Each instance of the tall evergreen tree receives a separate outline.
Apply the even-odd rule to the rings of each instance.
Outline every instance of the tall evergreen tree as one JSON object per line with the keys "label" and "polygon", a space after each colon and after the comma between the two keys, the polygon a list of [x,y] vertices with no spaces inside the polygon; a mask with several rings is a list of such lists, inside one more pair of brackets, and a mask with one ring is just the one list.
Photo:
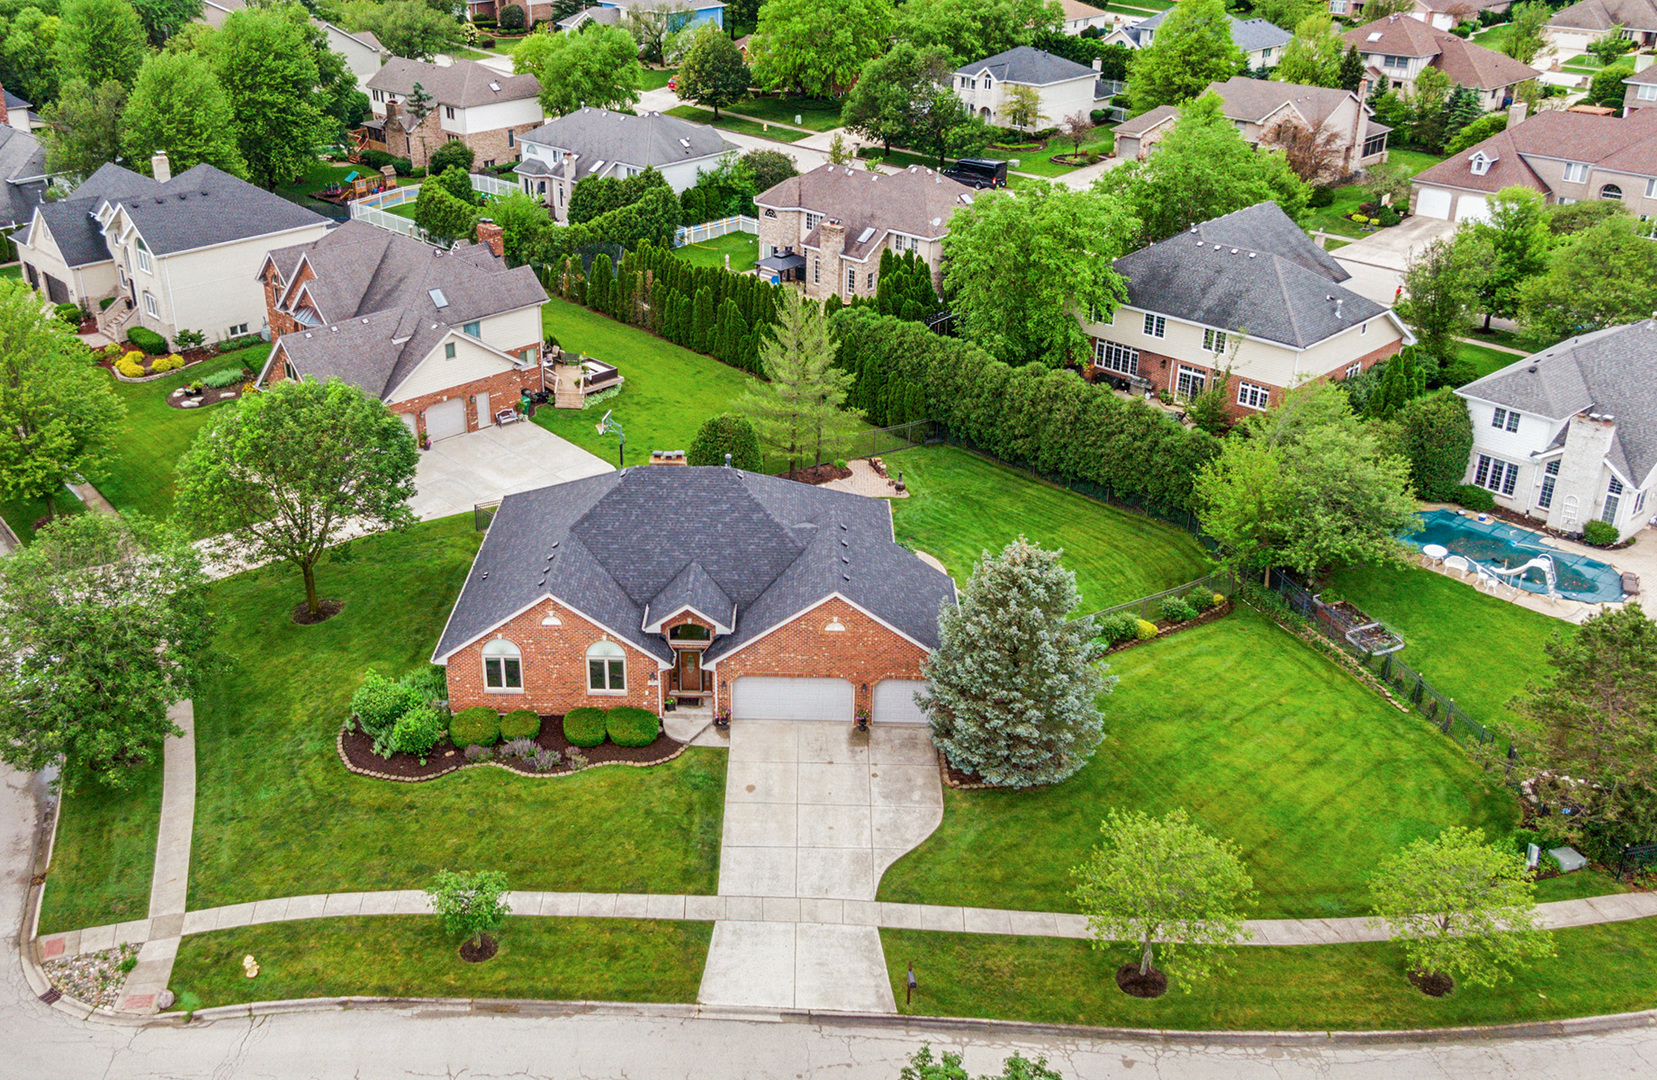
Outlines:
{"label": "tall evergreen tree", "polygon": [[715,312],[711,289],[705,286],[697,289],[694,298],[691,320],[690,347],[697,352],[708,353],[711,349],[715,319]]}
{"label": "tall evergreen tree", "polygon": [[782,295],[779,319],[770,336],[758,345],[759,361],[767,381],[748,388],[739,404],[743,412],[751,418],[763,442],[786,458],[792,471],[806,454],[814,454],[819,464],[832,439],[853,429],[863,416],[858,409],[843,409],[856,376],[835,366],[837,346],[821,307],[790,289]]}
{"label": "tall evergreen tree", "polygon": [[588,288],[587,305],[592,309],[604,314],[612,314],[613,310],[610,301],[610,294],[614,279],[612,259],[608,253],[600,253],[594,258],[589,271],[590,280]]}
{"label": "tall evergreen tree", "polygon": [[1361,55],[1355,46],[1348,46],[1342,57],[1337,78],[1337,87],[1356,94],[1360,91],[1365,74],[1365,65]]}

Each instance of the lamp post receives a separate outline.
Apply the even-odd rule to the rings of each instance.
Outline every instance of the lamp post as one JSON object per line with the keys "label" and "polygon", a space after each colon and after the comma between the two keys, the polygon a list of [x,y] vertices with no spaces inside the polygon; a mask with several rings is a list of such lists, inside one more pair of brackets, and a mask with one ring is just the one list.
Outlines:
{"label": "lamp post", "polygon": [[613,418],[612,414],[613,410],[608,410],[596,427],[597,431],[601,436],[613,431],[618,435],[618,468],[625,468],[625,433],[621,426]]}

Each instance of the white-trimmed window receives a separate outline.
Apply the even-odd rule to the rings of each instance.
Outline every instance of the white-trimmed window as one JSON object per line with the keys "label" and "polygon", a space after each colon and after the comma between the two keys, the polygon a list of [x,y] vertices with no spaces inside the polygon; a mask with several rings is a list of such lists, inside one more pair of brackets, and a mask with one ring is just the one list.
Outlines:
{"label": "white-trimmed window", "polygon": [[1095,367],[1129,376],[1138,374],[1139,350],[1118,343],[1095,338]]}
{"label": "white-trimmed window", "polygon": [[456,357],[456,344],[453,342],[446,342],[444,345],[444,359],[451,360]]}
{"label": "white-trimmed window", "polygon": [[144,305],[146,313],[152,317],[159,317],[158,306],[154,296],[148,292],[144,292]]}
{"label": "white-trimmed window", "polygon": [[1345,378],[1350,379],[1355,377],[1362,373],[1363,368],[1361,361],[1351,364],[1345,371]]}
{"label": "white-trimmed window", "polygon": [[[1651,178],[1647,180],[1645,191],[1645,198],[1657,198],[1657,178]],[[1652,84],[1654,90],[1657,90],[1657,84]]]}
{"label": "white-trimmed window", "polygon": [[1178,398],[1185,400],[1189,400],[1201,394],[1205,390],[1208,374],[1202,370],[1179,365],[1177,371],[1175,393]]}
{"label": "white-trimmed window", "polygon": [[1606,200],[1619,201],[1623,199],[1623,193],[1621,187],[1615,184],[1605,184],[1599,190],[1599,198]]}
{"label": "white-trimmed window", "polygon": [[1609,483],[1600,520],[1614,524],[1617,519],[1620,502],[1620,497],[1624,490],[1623,484],[1617,477],[1612,476]]}
{"label": "white-trimmed window", "polygon": [[1204,329],[1204,350],[1214,353],[1219,353],[1224,351],[1226,347],[1227,334],[1223,331]]}
{"label": "white-trimmed window", "polygon": [[138,238],[136,242],[136,258],[139,269],[145,272],[151,272],[152,266],[150,252],[142,238]]}
{"label": "white-trimmed window", "polygon": [[849,296],[854,295],[856,290],[856,272],[854,268],[848,268],[846,272],[846,294]]}
{"label": "white-trimmed window", "polygon": [[245,322],[228,327],[228,337],[233,338],[249,334],[249,324]]}
{"label": "white-trimmed window", "polygon": [[1395,71],[1407,71],[1410,65],[1410,58],[1406,56],[1392,55],[1382,55],[1382,65],[1384,69]]}
{"label": "white-trimmed window", "polygon": [[1239,381],[1237,403],[1250,409],[1264,410],[1268,408],[1270,403],[1270,393],[1269,388]]}
{"label": "white-trimmed window", "polygon": [[1588,167],[1587,163],[1573,162],[1566,162],[1563,178],[1565,182],[1578,183],[1586,183]]}
{"label": "white-trimmed window", "polygon": [[813,284],[820,284],[820,258],[814,257],[812,261],[812,278]]}
{"label": "white-trimmed window", "polygon": [[1144,317],[1143,331],[1146,335],[1161,338],[1165,337],[1166,319],[1162,316],[1147,313]]}
{"label": "white-trimmed window", "polygon": [[1657,101],[1657,84],[1649,83],[1646,83],[1637,85],[1636,100],[1645,101]]}
{"label": "white-trimmed window", "polygon": [[1515,489],[1519,466],[1515,464],[1480,454],[1474,480],[1475,485],[1497,494],[1511,496]]}
{"label": "white-trimmed window", "polygon": [[804,215],[804,221],[806,232],[809,233],[817,228],[821,221],[823,214],[806,211]]}
{"label": "white-trimmed window", "polygon": [[1553,500],[1557,479],[1560,468],[1560,459],[1554,459],[1546,464],[1540,495],[1538,499],[1538,506],[1543,509],[1549,509]]}
{"label": "white-trimmed window", "polygon": [[450,106],[445,106],[445,118],[449,120],[456,120],[456,111],[454,107]]}
{"label": "white-trimmed window", "polygon": [[508,640],[498,638],[487,642],[482,651],[486,690],[498,692],[521,692],[523,688],[521,654],[517,646]]}
{"label": "white-trimmed window", "polygon": [[1501,408],[1496,408],[1493,415],[1492,427],[1510,432],[1517,432],[1520,418],[1519,413]]}
{"label": "white-trimmed window", "polygon": [[593,694],[620,694],[626,691],[626,660],[624,648],[614,642],[605,640],[594,643],[586,652],[588,675],[588,693]]}

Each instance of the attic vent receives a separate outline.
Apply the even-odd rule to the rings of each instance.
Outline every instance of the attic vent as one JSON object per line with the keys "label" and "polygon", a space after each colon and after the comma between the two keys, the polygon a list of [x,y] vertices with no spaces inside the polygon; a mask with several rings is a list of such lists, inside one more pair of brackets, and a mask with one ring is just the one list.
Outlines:
{"label": "attic vent", "polygon": [[1230,254],[1236,254],[1238,253],[1238,249],[1234,248],[1230,249]]}
{"label": "attic vent", "polygon": [[449,305],[445,295],[441,289],[431,289],[429,293],[430,298],[435,306],[440,309]]}
{"label": "attic vent", "polygon": [[1247,256],[1250,260],[1256,257],[1256,253],[1250,251]]}
{"label": "attic vent", "polygon": [[501,87],[499,83],[492,80],[488,85],[492,92],[501,92]]}
{"label": "attic vent", "polygon": [[1538,365],[1532,364],[1526,369],[1530,373],[1537,373],[1538,369]]}
{"label": "attic vent", "polygon": [[866,227],[859,235],[856,243],[860,245],[865,243],[874,236],[875,230],[873,227]]}
{"label": "attic vent", "polygon": [[931,219],[931,223],[934,227],[941,224],[941,217],[935,217]]}
{"label": "attic vent", "polygon": [[681,138],[679,141],[682,146],[687,150],[691,148],[691,146],[688,139]]}

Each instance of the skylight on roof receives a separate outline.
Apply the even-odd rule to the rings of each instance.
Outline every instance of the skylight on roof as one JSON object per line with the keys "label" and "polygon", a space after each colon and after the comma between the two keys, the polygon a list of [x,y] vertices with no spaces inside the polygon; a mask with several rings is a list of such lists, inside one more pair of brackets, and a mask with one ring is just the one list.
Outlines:
{"label": "skylight on roof", "polygon": [[1367,37],[1367,41],[1372,42],[1381,40],[1383,34],[1380,32],[1372,32]]}
{"label": "skylight on roof", "polygon": [[491,90],[498,93],[502,90],[501,86],[498,82],[492,81],[488,84]]}
{"label": "skylight on roof", "polygon": [[448,300],[441,289],[433,289],[429,291],[429,295],[434,305],[440,309],[448,306]]}
{"label": "skylight on roof", "polygon": [[875,232],[874,227],[866,227],[860,234],[856,241],[858,245],[866,243],[871,239]]}
{"label": "skylight on roof", "polygon": [[691,145],[688,140],[684,138],[680,138],[679,141],[684,148],[689,149]]}

